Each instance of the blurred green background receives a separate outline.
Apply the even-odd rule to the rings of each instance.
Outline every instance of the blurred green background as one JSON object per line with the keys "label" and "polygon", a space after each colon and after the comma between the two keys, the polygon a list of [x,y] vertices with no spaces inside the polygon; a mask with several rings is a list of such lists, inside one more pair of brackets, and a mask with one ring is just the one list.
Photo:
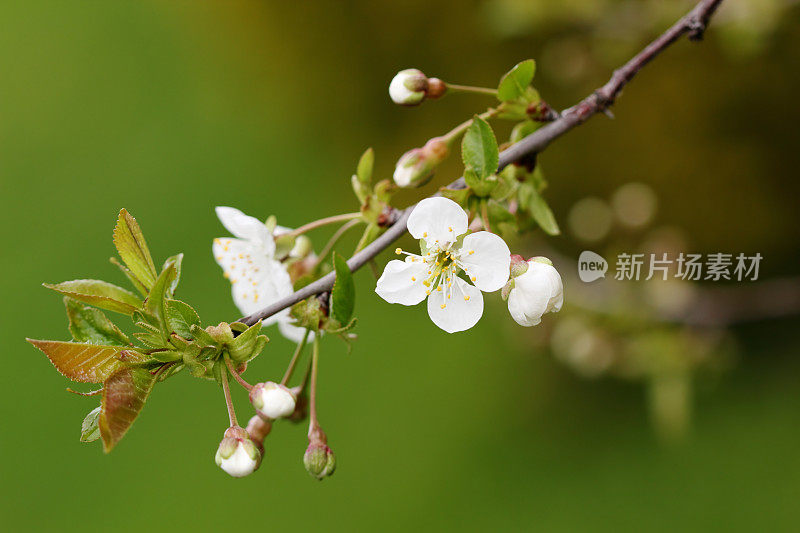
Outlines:
{"label": "blurred green background", "polygon": [[[68,339],[61,299],[38,284],[85,277],[122,281],[108,260],[116,212],[126,206],[140,221],[157,262],[181,250],[186,254],[180,296],[194,305],[207,324],[239,317],[210,251],[212,237],[226,235],[212,208],[228,204],[262,219],[273,213],[287,226],[356,208],[348,179],[362,150],[374,146],[380,176],[389,176],[397,156],[489,105],[478,96],[450,97],[409,110],[392,106],[385,89],[396,70],[412,66],[455,83],[491,85],[514,63],[532,56],[540,63],[535,85],[554,107],[566,108],[604,82],[611,71],[686,10],[687,2],[509,0],[376,2],[5,1],[0,4],[0,230],[4,248],[0,318],[3,346],[0,513],[4,530],[214,530],[239,526],[322,530],[793,531],[800,519],[800,362],[797,317],[751,323],[731,330],[739,354],[726,371],[695,386],[693,425],[682,445],[662,447],[649,426],[645,389],[637,382],[582,378],[550,356],[541,335],[561,315],[547,315],[542,331],[515,326],[499,298],[491,298],[483,320],[469,334],[447,335],[432,326],[423,309],[388,305],[375,296],[369,271],[358,274],[358,339],[350,356],[337,338],[323,342],[319,415],[340,463],[335,476],[319,484],[304,472],[305,427],[279,423],[266,442],[267,454],[258,474],[241,480],[230,479],[213,464],[213,455],[228,421],[217,386],[182,375],[157,388],[129,435],[111,455],[78,441],[80,421],[97,402],[64,393],[67,382],[23,337]],[[800,228],[797,136],[800,47],[800,16],[788,2],[732,0],[722,9],[702,45],[680,42],[640,74],[614,108],[616,120],[597,118],[556,143],[540,158],[550,183],[547,195],[565,233],[546,242],[571,258],[587,245],[571,234],[565,220],[572,204],[588,195],[606,198],[624,182],[647,182],[659,196],[658,224],[680,229],[692,251],[761,252],[763,278],[798,274]],[[251,381],[279,376],[292,349],[275,331],[268,349],[246,372]],[[524,255],[536,255],[536,240],[514,244]],[[244,394],[237,395],[241,419],[249,410]]]}

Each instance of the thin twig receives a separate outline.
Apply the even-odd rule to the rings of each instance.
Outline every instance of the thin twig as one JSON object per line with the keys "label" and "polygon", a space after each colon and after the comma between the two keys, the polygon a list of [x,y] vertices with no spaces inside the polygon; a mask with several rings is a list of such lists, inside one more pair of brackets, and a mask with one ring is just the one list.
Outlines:
{"label": "thin twig", "polygon": [[223,373],[221,381],[227,409],[228,411],[230,427],[238,426],[238,424],[234,408],[231,397],[230,390],[227,373],[227,369],[222,369]]}
{"label": "thin twig", "polygon": [[343,225],[334,233],[318,256],[310,270],[315,270],[333,248],[336,243],[344,234],[347,231],[354,226],[362,222],[360,219],[352,219]]}
{"label": "thin twig", "polygon": [[236,380],[242,386],[249,391],[253,389],[253,386],[243,379],[239,373],[235,369],[229,357],[225,354],[224,359],[227,367],[231,374]]}
{"label": "thin twig", "polygon": [[[509,147],[500,154],[498,171],[512,163],[541,152],[553,141],[599,112],[603,111],[613,104],[623,88],[641,68],[686,33],[693,40],[700,39],[709,19],[723,0],[702,0],[687,14],[614,73],[606,84],[575,106],[565,111],[556,119]],[[401,212],[395,223],[374,241],[355,254],[346,262],[353,273],[391,245],[405,233],[407,221],[414,206],[410,206]],[[311,296],[331,290],[336,274],[332,272],[327,275],[261,310],[238,321],[251,325]],[[449,184],[448,188],[464,188],[463,178]]]}
{"label": "thin twig", "polygon": [[301,341],[297,346],[289,365],[282,379],[281,384],[286,386],[293,373],[300,356],[307,342],[307,340],[310,334],[310,330],[307,329]]}
{"label": "thin twig", "polygon": [[339,222],[347,221],[361,217],[361,212],[355,212],[353,213],[349,213],[327,217],[310,222],[285,234],[281,234],[280,236],[297,236],[316,228]]}
{"label": "thin twig", "polygon": [[319,424],[317,416],[316,402],[319,347],[319,337],[317,334],[313,341],[310,379],[309,390],[309,438],[319,429]]}

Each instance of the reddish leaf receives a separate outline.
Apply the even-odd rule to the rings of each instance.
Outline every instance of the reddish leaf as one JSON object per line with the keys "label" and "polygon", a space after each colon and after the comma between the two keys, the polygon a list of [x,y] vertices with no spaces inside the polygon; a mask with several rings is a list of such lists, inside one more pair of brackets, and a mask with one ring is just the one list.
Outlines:
{"label": "reddish leaf", "polygon": [[119,352],[125,347],[87,344],[57,341],[26,339],[33,345],[39,349],[45,354],[60,373],[73,381],[89,383],[101,383],[123,365],[117,358]]}
{"label": "reddish leaf", "polygon": [[104,383],[100,417],[98,423],[105,453],[110,452],[123,437],[139,414],[158,377],[143,368],[122,368],[107,379]]}

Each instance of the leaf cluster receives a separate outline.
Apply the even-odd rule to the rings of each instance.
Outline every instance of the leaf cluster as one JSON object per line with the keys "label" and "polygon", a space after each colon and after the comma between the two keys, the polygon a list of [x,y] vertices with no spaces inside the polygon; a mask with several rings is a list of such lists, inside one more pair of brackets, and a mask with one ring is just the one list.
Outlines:
{"label": "leaf cluster", "polygon": [[[155,384],[187,368],[194,377],[214,379],[225,353],[236,365],[243,365],[262,351],[268,339],[260,333],[261,323],[248,327],[243,324],[221,324],[203,329],[197,312],[187,303],[174,297],[181,275],[183,254],[172,256],[157,270],[139,225],[124,208],[119,214],[113,237],[120,260],[112,259],[139,294],[103,280],[83,279],[44,285],[63,295],[72,341],[27,340],[42,351],[62,375],[76,382],[102,384],[102,388],[84,395],[102,394],[101,404],[87,415],[82,424],[81,441],[88,442],[101,438],[106,452],[110,451],[126,433],[143,407]],[[135,331],[129,337],[104,311],[127,315],[132,320]]]}

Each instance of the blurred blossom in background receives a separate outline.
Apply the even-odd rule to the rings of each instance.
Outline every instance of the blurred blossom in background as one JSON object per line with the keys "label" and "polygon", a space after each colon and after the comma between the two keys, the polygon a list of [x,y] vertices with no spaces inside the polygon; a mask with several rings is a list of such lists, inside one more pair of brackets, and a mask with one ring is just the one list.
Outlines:
{"label": "blurred blossom in background", "polygon": [[[488,299],[482,322],[465,334],[446,336],[423,313],[387,306],[373,294],[375,280],[368,271],[358,273],[358,340],[349,356],[341,344],[324,342],[320,367],[320,414],[340,465],[335,476],[319,484],[303,471],[304,427],[284,425],[272,435],[257,477],[231,480],[211,461],[226,414],[216,386],[178,377],[155,393],[125,441],[108,457],[96,446],[78,442],[79,423],[91,404],[66,395],[66,382],[23,337],[65,338],[59,299],[38,284],[88,275],[112,280],[110,230],[121,206],[136,215],[158,260],[185,251],[181,291],[208,323],[239,317],[207,244],[222,231],[212,208],[228,204],[261,219],[273,214],[286,227],[356,208],[348,182],[363,149],[375,147],[377,177],[390,177],[398,156],[487,107],[480,96],[451,96],[409,110],[391,104],[386,89],[396,71],[412,67],[457,84],[490,85],[519,60],[537,59],[536,88],[554,108],[567,108],[605,82],[611,72],[692,5],[684,0],[521,0],[370,2],[74,2],[8,0],[0,5],[0,188],[5,200],[0,220],[4,253],[0,323],[4,345],[0,414],[3,418],[0,514],[6,530],[218,530],[240,520],[262,521],[272,528],[342,530],[792,531],[798,522],[800,341],[791,298],[800,263],[800,189],[796,126],[800,118],[800,5],[787,0],[726,0],[701,44],[679,42],[641,72],[614,106],[615,120],[599,116],[562,138],[538,158],[550,186],[544,192],[563,231],[557,238],[536,233],[509,245],[515,254],[550,257],[564,278],[565,308],[531,329],[516,326],[500,298]],[[682,253],[762,253],[759,281],[613,280],[614,261],[620,253]],[[284,367],[293,346],[276,335],[247,376],[276,376]],[[610,261],[606,278],[585,284],[575,275],[579,253],[590,249]],[[399,194],[398,202],[410,202],[457,176],[453,157],[426,190]]]}

